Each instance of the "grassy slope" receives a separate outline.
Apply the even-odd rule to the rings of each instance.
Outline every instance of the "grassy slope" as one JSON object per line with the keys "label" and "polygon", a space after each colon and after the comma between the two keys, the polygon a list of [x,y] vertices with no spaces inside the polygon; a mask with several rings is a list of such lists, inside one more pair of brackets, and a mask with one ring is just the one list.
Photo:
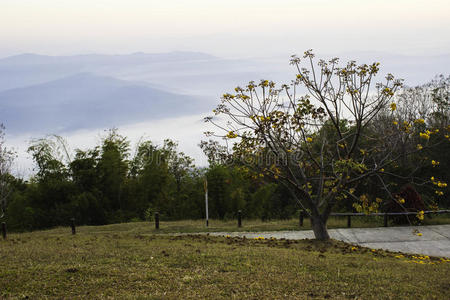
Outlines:
{"label": "grassy slope", "polygon": [[[243,227],[238,228],[236,220],[223,221],[221,220],[210,220],[208,229],[206,228],[204,220],[187,220],[166,222],[160,221],[160,230],[156,231],[153,223],[143,222],[110,225],[98,227],[84,227],[80,230],[91,232],[120,231],[124,230],[128,231],[154,233],[173,233],[182,232],[186,233],[205,232],[256,231],[254,232],[267,231],[294,230],[299,230],[299,219],[281,220],[276,220],[263,222],[259,220],[249,220],[243,219]],[[352,217],[352,228],[365,227],[378,227],[383,225],[383,217],[363,217]],[[431,219],[425,218],[424,225],[450,224],[450,216],[445,215],[436,216]],[[328,224],[328,228],[346,228],[347,224],[347,217],[330,217]],[[300,230],[307,230],[311,229],[309,219],[305,218],[304,225]]]}
{"label": "grassy slope", "polygon": [[[450,286],[450,263],[434,258],[415,258],[408,256],[397,258],[398,254],[353,247],[343,243],[333,241],[326,244],[313,241],[286,241],[215,238],[207,236],[175,236],[155,235],[148,223],[128,223],[95,227],[80,227],[76,236],[71,236],[69,228],[59,228],[51,230],[9,235],[6,241],[0,240],[0,297],[20,298],[25,297],[105,298],[109,297],[120,298],[180,299],[193,298],[314,298],[361,298],[446,299]],[[163,224],[167,228],[183,227],[180,222]]]}

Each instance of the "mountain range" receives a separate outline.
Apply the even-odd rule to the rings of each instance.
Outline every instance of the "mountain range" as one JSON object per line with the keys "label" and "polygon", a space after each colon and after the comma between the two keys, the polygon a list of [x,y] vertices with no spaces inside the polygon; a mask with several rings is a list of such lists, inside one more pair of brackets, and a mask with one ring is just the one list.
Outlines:
{"label": "mountain range", "polygon": [[53,81],[0,92],[0,114],[9,133],[34,132],[57,133],[89,128],[100,128],[118,126],[132,122],[139,122],[152,119],[158,119],[196,113],[208,109],[202,101],[195,97],[167,92],[141,82],[135,82],[120,80],[111,77],[101,76],[90,73],[80,73]]}
{"label": "mountain range", "polygon": [[[158,54],[136,53],[125,55],[110,55],[94,54],[67,56],[52,56],[32,54],[23,54],[0,59],[0,121],[6,125],[8,134],[37,133],[42,134],[68,132],[79,129],[102,128],[187,115],[201,115],[215,107],[223,93],[233,91],[235,87],[245,85],[249,80],[269,79],[281,83],[289,82],[295,75],[295,69],[289,65],[289,55],[266,58],[226,59],[199,52],[172,52]],[[390,73],[406,79],[405,84],[410,85],[424,83],[432,79],[435,74],[447,74],[450,67],[450,55],[417,57],[374,52],[341,53],[340,58],[356,59],[365,63],[381,61],[381,74]],[[326,55],[323,57],[332,57],[336,55]]]}

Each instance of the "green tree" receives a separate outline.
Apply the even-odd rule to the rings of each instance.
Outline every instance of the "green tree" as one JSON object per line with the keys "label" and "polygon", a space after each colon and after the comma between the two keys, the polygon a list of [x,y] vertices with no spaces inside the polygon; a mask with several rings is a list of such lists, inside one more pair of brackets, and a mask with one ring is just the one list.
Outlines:
{"label": "green tree", "polygon": [[150,141],[146,141],[140,143],[137,147],[136,153],[131,161],[130,172],[130,183],[129,192],[134,200],[131,205],[138,213],[141,218],[144,218],[146,210],[152,214],[157,210],[164,209],[168,193],[167,189],[169,181],[169,168],[166,160],[164,159],[162,151]]}
{"label": "green tree", "polygon": [[100,150],[100,154],[96,168],[98,173],[98,181],[99,189],[103,196],[102,202],[105,209],[109,216],[109,221],[122,221],[122,213],[126,205],[127,199],[124,198],[123,192],[126,182],[128,171],[128,160],[130,147],[127,138],[119,134],[117,129],[113,128],[108,131],[106,136],[103,138]]}
{"label": "green tree", "polygon": [[70,202],[71,196],[75,192],[73,183],[71,181],[69,169],[66,163],[71,160],[68,154],[67,147],[63,139],[57,136],[51,136],[41,139],[33,140],[28,149],[37,167],[35,176],[30,179],[31,183],[30,188],[25,192],[33,210],[35,226],[40,227],[54,226],[68,223],[69,219],[73,217],[73,212],[70,208]]}
{"label": "green tree", "polygon": [[15,153],[7,148],[5,144],[5,132],[4,134],[5,127],[0,123],[0,219],[4,217],[7,205],[8,200],[12,192],[11,182],[13,178],[11,174],[11,168],[15,157]]}

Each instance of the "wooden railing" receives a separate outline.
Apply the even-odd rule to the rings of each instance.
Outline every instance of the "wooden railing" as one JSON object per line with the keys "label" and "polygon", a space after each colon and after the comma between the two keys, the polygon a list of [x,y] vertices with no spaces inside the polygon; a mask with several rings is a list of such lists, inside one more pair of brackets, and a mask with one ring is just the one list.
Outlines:
{"label": "wooden railing", "polygon": [[[384,227],[388,227],[388,222],[389,216],[413,215],[418,215],[418,212],[386,212],[384,213],[373,213],[369,214],[361,213],[331,213],[330,216],[338,216],[347,217],[347,227],[350,228],[351,226],[351,217],[358,216],[383,216],[384,221],[383,223]],[[424,215],[427,214],[441,214],[450,213],[450,210],[432,210],[430,211],[424,211]],[[302,211],[300,212],[299,221],[299,225],[303,227],[303,220],[306,216],[304,212]]]}

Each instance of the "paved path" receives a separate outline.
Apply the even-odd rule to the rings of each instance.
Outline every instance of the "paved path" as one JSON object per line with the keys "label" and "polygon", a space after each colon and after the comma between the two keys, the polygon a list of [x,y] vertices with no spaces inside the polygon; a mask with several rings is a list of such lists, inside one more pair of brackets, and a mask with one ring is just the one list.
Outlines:
{"label": "paved path", "polygon": [[[407,253],[446,257],[450,257],[450,225],[435,225],[431,226],[423,226],[417,227],[415,226],[403,227],[359,228],[329,229],[330,238],[375,249],[382,249]],[[251,238],[260,237],[268,238],[303,239],[310,239],[314,238],[313,232],[309,229],[304,231],[288,231],[266,232],[220,232],[210,233],[210,235],[216,235],[223,236],[227,235]],[[418,236],[412,233],[416,229],[421,232],[423,236]]]}

